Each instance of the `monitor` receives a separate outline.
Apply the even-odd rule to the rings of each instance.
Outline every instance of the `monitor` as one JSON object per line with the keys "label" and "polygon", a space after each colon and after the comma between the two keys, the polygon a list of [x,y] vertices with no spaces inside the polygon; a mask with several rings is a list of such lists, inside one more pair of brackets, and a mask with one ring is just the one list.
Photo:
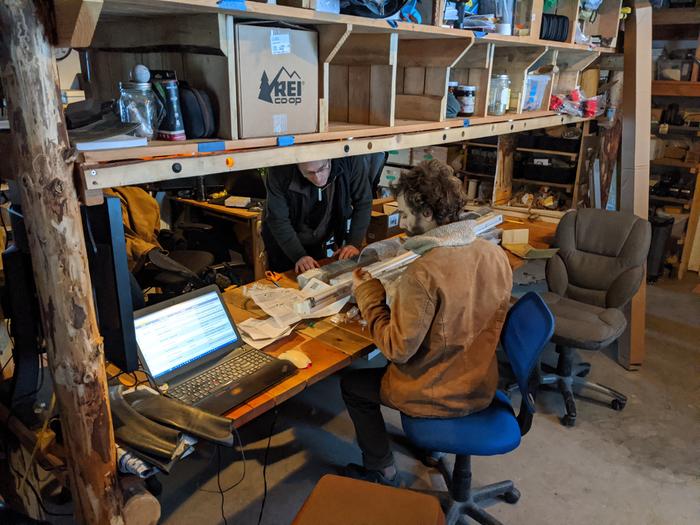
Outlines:
{"label": "monitor", "polygon": [[208,286],[159,304],[136,311],[134,321],[138,349],[143,363],[152,378],[158,382],[164,381],[166,377],[173,377],[222,355],[240,345],[240,337],[216,286]]}
{"label": "monitor", "polygon": [[138,303],[141,297],[132,298],[132,275],[129,273],[120,199],[116,197],[105,197],[103,204],[94,206],[83,206],[82,211],[85,239],[98,323],[104,342],[105,358],[126,373],[138,369],[138,356],[133,321],[134,298]]}

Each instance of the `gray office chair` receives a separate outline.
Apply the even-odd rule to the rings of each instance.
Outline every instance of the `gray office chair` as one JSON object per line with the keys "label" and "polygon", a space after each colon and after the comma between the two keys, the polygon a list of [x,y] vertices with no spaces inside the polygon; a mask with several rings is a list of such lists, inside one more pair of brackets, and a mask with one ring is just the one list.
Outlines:
{"label": "gray office chair", "polygon": [[590,364],[582,363],[573,367],[574,349],[597,350],[605,348],[619,338],[626,328],[626,320],[621,308],[629,302],[639,288],[644,275],[644,267],[651,239],[651,228],[648,222],[632,214],[594,209],[580,209],[566,214],[557,227],[555,245],[560,251],[547,263],[546,274],[549,291],[542,296],[555,317],[555,331],[552,340],[559,355],[556,369],[543,364],[540,385],[557,385],[565,401],[565,414],[560,421],[566,426],[574,426],[577,414],[573,388],[584,389],[611,398],[611,408],[622,411],[627,400],[624,395],[608,387],[583,379],[590,372]]}

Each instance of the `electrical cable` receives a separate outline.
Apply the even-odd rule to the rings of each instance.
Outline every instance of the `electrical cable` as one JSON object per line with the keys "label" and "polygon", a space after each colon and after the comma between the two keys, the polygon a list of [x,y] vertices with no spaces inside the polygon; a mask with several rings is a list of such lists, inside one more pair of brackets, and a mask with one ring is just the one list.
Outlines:
{"label": "electrical cable", "polygon": [[234,432],[239,444],[243,465],[243,469],[240,478],[229,487],[225,489],[222,487],[221,480],[222,463],[221,460],[221,445],[217,445],[217,483],[218,491],[199,488],[198,491],[209,493],[217,493],[220,495],[221,507],[221,513],[222,519],[225,525],[229,525],[225,514],[225,494],[229,491],[238,486],[242,482],[245,477],[246,471],[246,462],[243,444],[238,430],[234,427]]}
{"label": "electrical cable", "polygon": [[10,364],[9,363],[13,361],[15,359],[11,356],[10,356],[5,364],[0,369],[0,378],[2,378],[6,367]]}
{"label": "electrical cable", "polygon": [[[33,448],[29,459],[29,463],[26,468],[24,475],[20,483],[18,491],[21,492],[24,486],[27,481],[29,470],[33,464],[40,446],[40,441],[41,440],[37,439]],[[54,409],[56,401],[55,393],[52,395],[50,405],[40,431],[42,435],[46,432],[48,426],[49,420]]]}
{"label": "electrical cable", "polygon": [[[72,517],[74,513],[61,513],[49,511],[44,505],[42,500],[37,490],[32,483],[27,480],[26,485],[30,488],[36,499],[40,507],[45,514],[50,516],[63,517]],[[6,439],[2,441],[4,441],[5,455],[7,459],[7,464],[11,471],[13,472],[18,480],[21,476],[18,470],[14,468],[9,459],[10,455],[9,445]]]}
{"label": "electrical cable", "polygon": [[26,484],[31,490],[35,496],[38,503],[44,513],[50,516],[61,517],[73,517],[74,513],[61,513],[49,511],[44,505],[42,500],[37,490],[31,482],[27,481]]}
{"label": "electrical cable", "polygon": [[[234,427],[234,432],[239,443],[243,465],[242,472],[240,478],[229,487],[222,490],[224,494],[228,492],[236,487],[242,482],[245,477],[246,473],[246,460],[243,446],[238,430]],[[202,492],[218,494],[219,491],[210,490],[201,488],[197,489]]]}
{"label": "electrical cable", "polygon": [[267,497],[268,488],[266,473],[268,463],[268,459],[271,442],[271,440],[276,422],[278,413],[278,409],[275,409],[269,432],[267,444],[264,456],[263,475],[264,491],[259,515],[257,525],[261,525]]}
{"label": "electrical cable", "polygon": [[217,455],[218,459],[217,461],[218,465],[217,470],[217,484],[220,495],[221,505],[220,509],[222,518],[224,525],[229,525],[225,513],[225,496],[222,488],[220,476],[221,472],[221,445],[217,445]]}

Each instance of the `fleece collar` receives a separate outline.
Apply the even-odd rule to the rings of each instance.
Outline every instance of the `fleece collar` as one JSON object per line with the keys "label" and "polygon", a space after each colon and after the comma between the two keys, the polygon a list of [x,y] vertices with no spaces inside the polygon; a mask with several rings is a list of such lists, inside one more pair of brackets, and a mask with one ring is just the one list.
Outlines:
{"label": "fleece collar", "polygon": [[434,248],[439,247],[452,247],[468,245],[474,241],[477,237],[471,225],[473,221],[463,220],[440,226],[437,227],[423,234],[411,237],[404,242],[404,248],[415,252],[422,255]]}

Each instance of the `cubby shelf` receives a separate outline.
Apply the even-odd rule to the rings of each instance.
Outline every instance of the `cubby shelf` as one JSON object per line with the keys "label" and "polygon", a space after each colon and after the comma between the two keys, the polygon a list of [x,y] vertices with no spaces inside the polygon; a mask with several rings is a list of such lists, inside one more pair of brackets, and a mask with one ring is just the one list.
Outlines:
{"label": "cubby shelf", "polygon": [[[241,170],[315,159],[440,144],[581,121],[548,111],[549,96],[553,91],[574,88],[583,72],[601,53],[613,50],[563,42],[544,41],[532,36],[514,36],[491,34],[479,39],[472,31],[327,13],[308,9],[255,2],[220,3],[215,0],[105,0],[87,56],[93,70],[92,92],[100,99],[115,98],[118,82],[125,80],[135,62],[157,69],[172,69],[192,85],[208,92],[218,110],[217,139],[168,143],[153,141],[147,147],[83,153],[82,162],[86,190],[104,187]],[[279,148],[278,137],[242,138],[238,128],[237,85],[244,78],[236,60],[235,24],[252,20],[286,22],[317,30],[319,59],[318,132],[293,135],[291,147]],[[495,117],[486,113],[491,74],[496,68],[509,72],[515,91],[523,93],[527,74],[542,66],[551,66],[550,80],[539,111],[524,111],[522,99],[506,115]],[[473,118],[445,118],[449,80],[453,78],[477,86],[477,104]]]}

